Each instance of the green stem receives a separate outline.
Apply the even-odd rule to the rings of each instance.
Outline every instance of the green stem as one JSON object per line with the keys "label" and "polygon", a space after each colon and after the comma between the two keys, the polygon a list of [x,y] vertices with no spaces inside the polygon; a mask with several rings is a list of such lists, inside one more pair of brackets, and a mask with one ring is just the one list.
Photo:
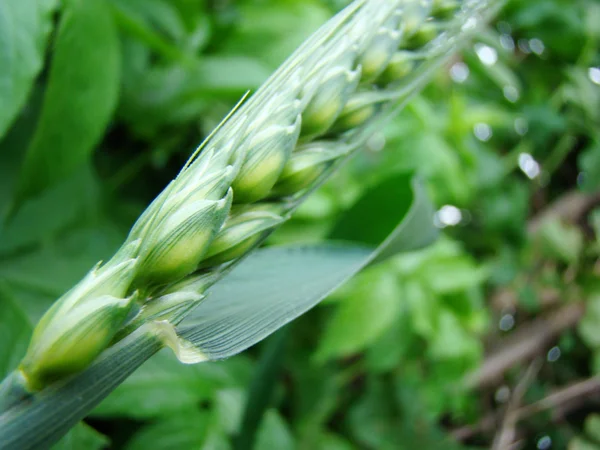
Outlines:
{"label": "green stem", "polygon": [[249,450],[253,448],[255,437],[264,414],[272,398],[275,388],[277,380],[280,374],[283,363],[283,359],[290,327],[287,327],[274,334],[268,342],[265,350],[260,360],[249,389],[249,394],[240,430],[234,441],[233,446],[233,450]]}
{"label": "green stem", "polygon": [[557,143],[549,155],[543,163],[543,168],[551,175],[559,168],[573,148],[576,142],[576,137],[569,133],[562,136]]}

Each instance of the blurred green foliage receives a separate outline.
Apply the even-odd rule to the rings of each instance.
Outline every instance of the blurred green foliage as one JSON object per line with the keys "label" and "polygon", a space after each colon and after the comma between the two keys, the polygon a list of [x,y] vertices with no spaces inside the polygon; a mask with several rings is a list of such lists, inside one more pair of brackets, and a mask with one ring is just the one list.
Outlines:
{"label": "blurred green foliage", "polygon": [[[258,449],[382,449],[490,447],[496,429],[477,429],[481,417],[502,413],[508,391],[521,381],[526,364],[517,358],[492,386],[468,387],[463,380],[485,362],[486,350],[502,345],[515,330],[537,330],[530,322],[572,303],[585,303],[587,312],[575,329],[566,328],[535,351],[547,359],[522,401],[534,403],[560,388],[600,374],[600,290],[598,257],[600,253],[600,4],[592,0],[509,0],[501,15],[439,73],[435,81],[369,143],[369,147],[309,199],[292,220],[271,238],[270,244],[321,240],[329,236],[341,214],[376,184],[394,174],[417,171],[438,208],[435,220],[444,233],[434,246],[373,265],[288,329],[284,349],[267,358],[270,341],[229,361],[185,367],[165,352],[150,360],[97,408],[85,425],[77,426],[57,448],[223,449],[246,446]],[[95,262],[112,254],[139,213],[177,172],[193,149],[245,92],[256,88],[300,43],[346,2],[330,0],[242,0],[238,1],[160,0],[11,0],[0,4],[0,120],[0,206],[5,215],[0,234],[0,376],[13,369],[24,352],[32,325],[55,298],[74,284]],[[557,419],[546,412],[523,419],[517,430],[526,448],[600,449],[598,415],[585,415],[600,405],[597,395],[577,399],[577,407]],[[244,424],[250,385],[271,399],[259,414],[253,443],[235,439]],[[473,431],[458,444],[450,436],[461,428]],[[267,386],[252,381],[257,373],[277,380]],[[361,220],[378,220],[364,213]]]}

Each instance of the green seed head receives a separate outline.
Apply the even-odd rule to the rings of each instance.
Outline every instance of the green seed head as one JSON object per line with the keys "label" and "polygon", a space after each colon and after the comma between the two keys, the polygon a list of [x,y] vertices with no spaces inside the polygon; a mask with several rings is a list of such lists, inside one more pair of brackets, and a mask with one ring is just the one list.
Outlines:
{"label": "green seed head", "polygon": [[402,48],[410,50],[414,50],[420,48],[424,46],[428,43],[435,39],[438,34],[438,27],[435,23],[431,22],[421,25],[415,33],[411,35],[409,39],[401,44]]}
{"label": "green seed head", "polygon": [[276,205],[264,204],[266,205],[257,204],[248,206],[234,207],[230,217],[211,245],[206,254],[206,258],[202,263],[202,267],[207,267],[221,264],[234,259],[242,255],[262,237],[263,232],[272,228],[282,223],[284,219],[281,215],[282,208]]}
{"label": "green seed head", "polygon": [[302,114],[302,128],[301,132],[303,140],[309,140],[326,133],[336,120],[348,100],[350,94],[355,90],[360,78],[360,68],[356,70],[341,70],[334,73],[321,85],[308,104]]}
{"label": "green seed head", "polygon": [[403,33],[399,27],[401,14],[398,10],[388,21],[384,26],[380,28],[370,44],[360,57],[359,62],[362,68],[362,82],[373,82],[385,69],[394,53],[397,49]]}
{"label": "green seed head", "polygon": [[446,19],[452,16],[460,6],[460,2],[456,0],[434,0],[433,2],[432,15],[440,19]]}
{"label": "green seed head", "polygon": [[230,186],[235,172],[234,167],[218,160],[213,150],[208,150],[187,170],[185,170],[156,198],[135,223],[129,236],[128,240],[145,238],[148,233],[155,227],[156,223],[164,219],[164,217],[172,214],[186,204],[201,200],[218,200],[226,193]]}
{"label": "green seed head", "polygon": [[297,142],[301,126],[301,116],[298,115],[294,123],[288,126],[275,125],[258,134],[251,139],[244,162],[232,185],[234,193],[235,203],[252,203],[266,197],[276,182],[282,170]]}
{"label": "green seed head", "polygon": [[332,142],[321,141],[315,143],[304,145],[297,149],[292,155],[285,167],[278,182],[272,191],[275,196],[286,196],[301,193],[305,189],[311,186],[323,173],[330,165],[335,160],[347,152],[347,150],[343,144]]}
{"label": "green seed head", "polygon": [[419,30],[422,25],[429,16],[435,0],[421,0],[419,1],[409,2],[404,8],[402,14],[402,20],[404,27],[404,36],[411,36]]}
{"label": "green seed head", "polygon": [[36,391],[57,380],[80,371],[89,365],[108,345],[110,341],[124,321],[130,309],[132,302],[132,298],[125,299],[104,295],[82,303],[62,314],[59,321],[52,321],[44,327],[36,327],[26,355],[19,368],[26,381],[28,390]]}
{"label": "green seed head", "polygon": [[141,251],[141,262],[135,282],[137,286],[163,284],[179,280],[195,270],[218,231],[224,223],[230,208],[233,194],[231,189],[224,198],[218,201],[210,200],[200,200],[187,204],[157,224],[147,238]]}
{"label": "green seed head", "polygon": [[379,78],[379,83],[386,85],[400,81],[412,72],[415,68],[416,62],[411,52],[399,51],[394,54],[386,68]]}
{"label": "green seed head", "polygon": [[370,119],[374,117],[379,109],[378,103],[373,101],[373,99],[369,92],[363,92],[354,95],[345,106],[340,116],[332,128],[332,132],[344,132],[349,130],[356,129],[366,124]]}
{"label": "green seed head", "polygon": [[38,390],[55,380],[76,372],[87,366],[107,345],[122,324],[131,306],[132,298],[123,298],[129,290],[138,264],[137,254],[140,246],[140,241],[132,241],[122,247],[112,259],[102,266],[95,267],[73,288],[56,301],[36,325],[28,350],[20,368],[31,390]]}

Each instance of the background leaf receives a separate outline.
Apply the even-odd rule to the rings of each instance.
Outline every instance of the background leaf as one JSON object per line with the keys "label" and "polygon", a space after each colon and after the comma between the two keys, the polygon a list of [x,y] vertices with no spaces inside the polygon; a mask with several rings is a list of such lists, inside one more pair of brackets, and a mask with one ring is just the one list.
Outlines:
{"label": "background leaf", "polygon": [[25,0],[21,1],[3,1],[0,5],[0,68],[0,106],[0,140],[18,114],[27,99],[36,77],[42,68],[47,37],[52,27],[52,14],[57,1]]}
{"label": "background leaf", "polygon": [[21,175],[19,193],[20,199],[36,194],[75,170],[90,157],[91,152],[99,142],[110,120],[117,101],[119,78],[119,52],[118,37],[107,4],[100,0],[68,0],[65,5],[56,38],[49,77],[40,118],[27,153]]}

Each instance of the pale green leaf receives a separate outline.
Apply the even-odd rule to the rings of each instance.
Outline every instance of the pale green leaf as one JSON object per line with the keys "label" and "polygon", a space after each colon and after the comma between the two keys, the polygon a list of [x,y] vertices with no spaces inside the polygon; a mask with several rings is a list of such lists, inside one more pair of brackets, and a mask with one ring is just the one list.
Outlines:
{"label": "pale green leaf", "polygon": [[71,173],[90,157],[91,152],[100,140],[110,120],[117,101],[119,81],[119,46],[117,33],[107,4],[101,0],[69,0],[65,4],[57,34],[44,101],[38,124],[25,158],[18,191],[21,199],[34,195]]}
{"label": "pale green leaf", "polygon": [[219,420],[220,428],[229,434],[236,434],[239,430],[246,402],[246,390],[241,388],[235,389],[229,389],[224,389],[217,391],[215,402],[217,416]]}

